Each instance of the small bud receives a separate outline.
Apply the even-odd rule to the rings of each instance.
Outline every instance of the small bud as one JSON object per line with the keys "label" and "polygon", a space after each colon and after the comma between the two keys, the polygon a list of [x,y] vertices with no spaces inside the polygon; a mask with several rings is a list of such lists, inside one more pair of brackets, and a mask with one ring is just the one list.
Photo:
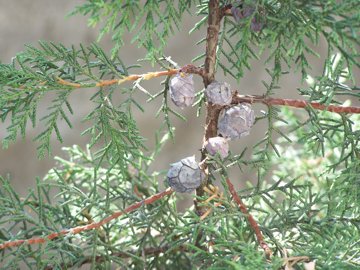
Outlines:
{"label": "small bud", "polygon": [[218,134],[226,138],[230,138],[232,140],[237,139],[241,137],[246,136],[249,134],[251,128],[255,121],[254,112],[251,108],[251,105],[246,103],[241,103],[237,105],[223,110],[222,110],[219,116],[218,125]]}
{"label": "small bud", "polygon": [[195,97],[194,83],[192,78],[192,74],[187,74],[181,73],[183,74],[177,74],[171,79],[170,84],[169,90],[170,92],[170,96],[175,105],[181,108],[188,107],[192,105],[194,103]]}
{"label": "small bud", "polygon": [[202,181],[205,176],[199,167],[197,162],[195,161],[195,157],[191,156],[183,159],[181,161],[171,164],[171,168],[169,170],[167,174],[167,179],[169,186],[177,192],[190,192],[194,190],[200,186]]}
{"label": "small bud", "polygon": [[206,95],[208,101],[214,104],[221,105],[229,105],[231,102],[233,93],[229,84],[225,82],[224,83],[216,82],[218,81],[213,81],[212,83],[208,85],[205,91],[205,95]]}
{"label": "small bud", "polygon": [[254,7],[246,6],[242,8],[235,6],[234,5],[231,9],[231,12],[234,18],[237,23],[240,23],[242,19],[244,19],[250,16],[255,12],[255,8]]}
{"label": "small bud", "polygon": [[[248,5],[247,6],[245,5],[242,7],[241,8],[235,5],[231,8],[231,12],[236,22],[240,24],[242,23],[242,20],[248,18],[248,17],[253,15],[253,13],[257,10],[253,7]],[[250,28],[252,31],[256,32],[260,31],[263,27],[264,25],[257,16],[254,16],[251,21]]]}
{"label": "small bud", "polygon": [[212,137],[214,138],[209,138],[207,142],[205,144],[205,148],[210,155],[215,155],[218,153],[223,159],[227,157],[229,153],[229,147],[228,140],[222,137]]}
{"label": "small bud", "polygon": [[257,32],[261,31],[262,27],[263,29],[264,24],[261,22],[255,19],[257,18],[254,17],[251,22],[250,29],[255,32]]}

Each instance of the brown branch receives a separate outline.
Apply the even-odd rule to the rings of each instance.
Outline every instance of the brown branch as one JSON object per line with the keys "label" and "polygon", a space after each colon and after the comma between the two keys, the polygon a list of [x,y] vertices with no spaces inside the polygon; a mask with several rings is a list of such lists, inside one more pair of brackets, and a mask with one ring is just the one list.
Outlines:
{"label": "brown branch", "polygon": [[[216,52],[218,41],[221,19],[222,17],[220,5],[220,0],[210,0],[208,4],[208,24],[206,42],[206,56],[204,65],[203,76],[202,76],[205,89],[215,78]],[[217,132],[217,120],[221,110],[221,106],[217,106],[207,102],[206,107],[206,121],[203,139],[203,145],[210,138],[216,136]],[[208,210],[206,206],[199,204],[201,203],[198,199],[194,199],[194,205],[196,210],[196,214],[201,218]],[[204,188],[209,184],[208,177],[196,190],[197,197],[202,197],[204,194]],[[208,174],[207,164],[204,161],[206,157],[205,150],[202,150],[201,159],[201,168],[207,176]],[[201,248],[200,240],[202,239],[203,235],[202,231],[200,231],[196,240],[196,246]]]}
{"label": "brown branch", "polygon": [[237,204],[240,210],[247,218],[250,225],[254,231],[258,242],[263,250],[265,251],[266,258],[269,259],[272,254],[271,250],[265,241],[259,226],[253,217],[248,211],[246,206],[236,192],[233,185],[228,177],[226,180],[228,187],[233,199]]}
{"label": "brown branch", "polygon": [[171,194],[174,192],[171,188],[166,189],[166,190],[156,194],[141,201],[133,204],[123,210],[115,212],[111,215],[105,218],[98,222],[94,222],[87,225],[77,227],[69,229],[62,230],[48,235],[44,237],[38,237],[24,240],[20,240],[10,241],[0,244],[0,250],[3,249],[18,246],[23,244],[27,245],[44,243],[47,241],[52,240],[60,236],[71,234],[77,234],[81,232],[89,230],[98,228],[111,221],[123,215],[124,214],[129,213],[137,209],[143,205],[151,204],[162,198]]}
{"label": "brown branch", "polygon": [[[164,245],[166,246],[159,247],[155,247],[145,248],[141,250],[136,250],[125,252],[119,252],[113,253],[110,255],[111,257],[126,258],[131,258],[129,257],[135,256],[140,253],[141,255],[150,256],[156,256],[160,254],[160,253],[164,253],[171,248],[173,247],[169,245]],[[95,260],[96,263],[101,263],[106,261],[109,256],[103,256],[99,255],[95,257],[95,259],[91,256],[84,257],[80,264],[77,263],[79,262],[73,262],[65,263],[61,264],[60,268],[63,269],[67,269],[73,267],[75,263],[79,264],[77,266],[81,266],[85,264],[91,263]],[[184,246],[180,246],[177,248],[175,248],[171,251],[185,251],[188,249]],[[49,265],[44,268],[44,270],[51,270],[55,268],[57,266]]]}
{"label": "brown branch", "polygon": [[[221,15],[220,0],[210,0],[208,6],[209,13],[208,18],[207,38],[206,47],[206,56],[205,60],[203,77],[203,81],[205,88],[215,79],[216,50],[218,43],[218,39],[220,27]],[[207,103],[206,110],[206,121],[204,134],[203,141],[204,144],[208,139],[217,135],[217,121],[219,114],[221,110],[221,106],[214,105],[210,103]],[[197,201],[195,201],[195,205],[198,216],[202,216],[206,211],[206,207],[200,207]],[[196,196],[203,196],[204,192],[203,187],[209,183],[205,180],[200,187],[196,189]],[[205,152],[202,152],[201,160],[203,161],[206,157]],[[206,165],[204,162],[203,169],[206,174],[207,172]]]}
{"label": "brown branch", "polygon": [[266,105],[276,105],[293,107],[298,108],[302,108],[311,107],[315,109],[338,113],[345,113],[360,114],[360,107],[350,106],[345,107],[336,105],[324,105],[320,103],[316,102],[309,102],[304,100],[292,99],[271,98],[267,98],[263,96],[235,95],[232,100],[232,104],[237,104],[242,102],[253,103],[262,103]]}
{"label": "brown branch", "polygon": [[206,55],[204,69],[204,79],[203,77],[205,87],[207,87],[215,78],[216,49],[218,44],[218,39],[220,27],[221,15],[221,10],[219,6],[219,0],[210,0],[208,10],[209,10],[208,21],[206,49]]}
{"label": "brown branch", "polygon": [[170,69],[165,71],[161,71],[151,72],[144,74],[133,74],[128,76],[121,79],[103,80],[99,82],[93,84],[93,85],[88,83],[84,84],[70,82],[58,77],[57,82],[62,85],[69,86],[75,88],[88,88],[89,86],[100,87],[108,86],[116,84],[121,84],[128,81],[135,81],[139,79],[149,80],[155,78],[163,76],[167,76],[174,75],[180,72],[183,72],[191,74],[195,74],[203,76],[204,72],[202,68],[190,64],[178,69]]}
{"label": "brown branch", "polygon": [[[204,72],[203,81],[205,88],[212,82],[215,80],[216,53],[218,42],[221,18],[221,10],[219,0],[210,0],[209,5],[208,26],[207,33],[206,52],[206,56],[204,68]],[[203,143],[208,140],[208,139],[217,135],[217,121],[221,108],[222,107],[207,102],[207,108],[205,130],[203,141]],[[202,155],[202,161],[206,157],[204,153]],[[200,192],[204,192],[203,191],[202,187]]]}

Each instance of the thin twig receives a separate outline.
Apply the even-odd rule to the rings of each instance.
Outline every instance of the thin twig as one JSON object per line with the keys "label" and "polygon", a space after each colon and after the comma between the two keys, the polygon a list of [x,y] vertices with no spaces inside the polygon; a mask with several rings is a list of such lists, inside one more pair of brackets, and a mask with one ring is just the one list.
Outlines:
{"label": "thin twig", "polygon": [[272,256],[272,252],[271,250],[265,241],[259,226],[253,217],[248,211],[246,206],[236,192],[233,185],[228,177],[226,180],[228,187],[233,199],[237,204],[240,210],[247,218],[250,225],[254,231],[258,242],[260,246],[264,249],[267,259],[270,259],[271,254]]}
{"label": "thin twig", "polygon": [[[171,70],[163,71],[151,72],[144,74],[136,74],[130,75],[121,79],[103,80],[94,84],[93,86],[97,87],[101,87],[108,86],[116,84],[121,84],[128,81],[135,81],[139,79],[149,80],[150,79],[157,77],[164,76],[173,75],[179,72],[179,70],[177,69],[169,69]],[[64,80],[58,77],[57,80],[58,83],[63,85],[68,86],[75,88],[87,88],[92,85],[87,83],[85,84],[75,83],[67,81]]]}
{"label": "thin twig", "polygon": [[309,102],[304,100],[294,99],[271,98],[267,98],[263,96],[237,95],[232,98],[232,104],[236,104],[244,102],[249,103],[262,103],[268,105],[276,105],[292,107],[299,108],[313,107],[314,109],[327,111],[338,113],[345,113],[360,114],[360,107],[350,106],[326,105],[316,102]]}
{"label": "thin twig", "polygon": [[128,81],[135,81],[140,79],[144,80],[148,80],[159,77],[164,76],[174,75],[181,72],[192,74],[197,74],[203,77],[203,69],[190,64],[178,69],[170,69],[165,71],[161,71],[151,72],[143,74],[133,74],[125,77],[121,79],[103,80],[99,82],[93,84],[85,83],[83,84],[70,82],[58,77],[57,80],[58,83],[63,85],[68,86],[75,88],[87,88],[92,86],[97,87],[101,87],[108,86],[116,84],[121,84]]}
{"label": "thin twig", "polygon": [[0,250],[3,249],[18,246],[24,244],[24,245],[39,244],[44,243],[47,241],[52,240],[58,237],[71,234],[72,235],[77,234],[81,232],[98,228],[123,215],[124,214],[129,213],[141,207],[141,206],[151,204],[162,198],[171,194],[174,192],[171,188],[166,189],[166,190],[156,194],[141,201],[133,204],[123,210],[115,212],[111,215],[105,218],[98,222],[94,222],[87,225],[75,227],[75,228],[61,230],[61,231],[50,234],[44,237],[38,237],[24,240],[20,240],[10,241],[0,244]]}

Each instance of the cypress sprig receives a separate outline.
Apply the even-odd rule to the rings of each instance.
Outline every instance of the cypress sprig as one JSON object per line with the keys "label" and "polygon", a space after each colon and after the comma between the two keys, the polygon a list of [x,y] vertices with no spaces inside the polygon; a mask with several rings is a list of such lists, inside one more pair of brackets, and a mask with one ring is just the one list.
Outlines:
{"label": "cypress sprig", "polygon": [[[64,144],[62,125],[73,128],[72,115],[78,113],[70,98],[73,92],[95,88],[93,96],[84,102],[93,106],[84,119],[88,127],[78,134],[90,137],[86,148],[75,146],[62,148],[67,157],[55,157],[56,165],[22,198],[12,185],[10,177],[0,176],[0,269],[74,269],[87,265],[95,269],[125,268],[144,269],[304,269],[358,269],[360,265],[360,196],[358,191],[360,170],[360,109],[357,103],[360,97],[356,74],[359,67],[360,13],[358,0],[334,1],[265,0],[135,1],[118,1],[88,0],[71,13],[87,15],[90,27],[102,23],[99,39],[108,34],[112,35],[113,47],[109,55],[98,44],[71,46],[42,41],[35,45],[29,45],[8,64],[0,63],[0,119],[9,126],[2,145],[7,148],[20,137],[27,136],[28,128],[42,126],[35,139],[40,157],[50,154],[53,136]],[[201,158],[199,163],[169,161],[160,165],[157,160],[165,145],[176,142],[177,136],[173,118],[188,119],[171,102],[175,96],[189,99],[180,104],[196,107],[198,117],[204,117],[203,140],[197,149],[187,149],[190,157],[198,153]],[[257,140],[246,146],[242,139],[231,142],[229,153],[210,155],[206,147],[209,139],[219,135],[218,122],[224,111],[242,103],[254,105],[255,117],[242,111],[237,111]],[[197,43],[204,49],[192,62],[180,67],[169,57],[163,56],[170,35],[183,35],[182,23],[189,16],[196,16],[200,19],[189,32],[203,31],[205,37]],[[134,109],[147,113],[144,105],[136,98],[135,91],[140,91],[149,102],[162,100],[154,117],[163,117],[163,123],[154,129],[155,141],[153,146],[142,135],[134,117]],[[139,65],[127,65],[117,55],[125,42],[123,38],[129,31],[133,42],[147,50],[144,59],[159,67],[144,73],[135,70]],[[236,79],[238,85],[231,85],[232,97],[226,105],[209,103],[206,87],[217,80],[219,72]],[[254,61],[260,61],[269,76],[262,83],[262,95],[254,95],[241,87],[246,69],[252,70]],[[288,73],[301,73],[302,85],[299,89],[286,85],[287,92],[297,92],[301,97],[279,96],[282,79]],[[180,208],[179,199],[189,199],[177,192],[184,186],[190,191],[192,172],[197,178],[196,193],[190,195],[194,206]],[[311,55],[317,57],[323,65],[323,74],[313,75],[308,59]],[[47,95],[52,95],[47,112],[41,115],[38,108]],[[160,88],[155,91],[146,87],[149,79],[159,80]],[[203,83],[205,89],[194,90],[190,75]],[[326,42],[326,57],[321,57],[317,45]],[[253,132],[262,121],[266,125],[260,136]],[[255,107],[259,103],[264,106],[261,112]],[[242,132],[237,125],[233,132]],[[167,171],[172,163],[171,175]]]}

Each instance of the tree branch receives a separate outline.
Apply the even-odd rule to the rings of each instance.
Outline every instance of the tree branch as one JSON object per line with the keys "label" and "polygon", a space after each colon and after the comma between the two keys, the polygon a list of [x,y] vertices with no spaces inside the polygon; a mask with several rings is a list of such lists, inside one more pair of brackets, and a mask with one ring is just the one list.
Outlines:
{"label": "tree branch", "polygon": [[174,192],[171,188],[166,189],[166,190],[156,194],[141,201],[133,204],[123,210],[115,212],[111,215],[105,218],[98,222],[94,222],[87,225],[77,227],[69,229],[62,230],[48,235],[44,237],[38,237],[24,240],[20,240],[10,241],[0,244],[0,250],[3,249],[18,246],[23,244],[27,245],[44,243],[47,241],[52,240],[60,236],[71,234],[77,234],[81,232],[98,228],[111,221],[123,215],[124,214],[129,213],[139,208],[143,205],[151,204],[162,198],[171,194]]}
{"label": "tree branch", "polygon": [[253,217],[248,211],[246,206],[236,192],[233,185],[228,177],[226,180],[228,187],[233,199],[237,204],[240,210],[247,218],[250,225],[254,231],[256,236],[257,240],[261,247],[265,252],[266,258],[269,259],[272,254],[271,250],[265,241],[259,226]]}
{"label": "tree branch", "polygon": [[87,83],[82,84],[66,81],[58,77],[57,82],[62,85],[69,86],[75,88],[101,87],[108,86],[116,84],[121,84],[128,81],[135,81],[139,79],[149,80],[158,77],[165,76],[174,75],[181,72],[200,75],[201,77],[204,76],[204,72],[202,68],[190,64],[178,69],[170,69],[165,71],[161,71],[151,72],[144,74],[133,74],[128,76],[121,79],[103,80],[99,82],[91,84]]}
{"label": "tree branch", "polygon": [[241,95],[235,94],[232,100],[232,104],[236,104],[244,102],[249,103],[262,103],[266,105],[276,105],[292,107],[298,108],[302,108],[311,107],[315,109],[338,113],[345,113],[360,114],[360,107],[351,106],[343,107],[345,106],[329,105],[324,105],[320,103],[316,102],[309,102],[304,100],[294,99],[269,98],[263,96]]}
{"label": "tree branch", "polygon": [[218,44],[218,39],[220,27],[221,15],[221,10],[219,6],[219,0],[210,0],[208,10],[209,10],[207,34],[206,51],[205,65],[204,67],[205,71],[204,78],[203,77],[205,87],[207,87],[215,78],[216,49]]}
{"label": "tree branch", "polygon": [[[58,77],[57,82],[62,85],[78,88],[100,87],[109,86],[115,84],[121,84],[128,81],[134,81],[140,79],[148,80],[159,77],[164,76],[174,75],[181,72],[198,75],[203,78],[205,85],[205,80],[209,82],[209,77],[214,79],[214,74],[210,76],[208,70],[189,64],[179,69],[170,69],[166,71],[157,71],[144,74],[133,74],[121,79],[103,80],[99,82],[91,84],[87,83],[80,84],[64,80]],[[232,104],[237,104],[242,102],[251,103],[262,103],[268,105],[276,105],[303,108],[310,106],[315,109],[328,111],[338,113],[345,113],[360,114],[360,107],[350,106],[347,107],[335,105],[329,105],[327,106],[317,102],[310,102],[297,99],[265,98],[264,96],[248,95],[238,95],[236,92],[232,100]],[[223,107],[210,104],[208,104],[204,141],[205,141],[209,138],[216,136],[217,128],[217,122],[218,116]],[[47,83],[43,82],[39,85],[43,88]],[[210,58],[207,62],[211,62]]]}
{"label": "tree branch", "polygon": [[[206,55],[204,68],[203,81],[205,89],[215,78],[216,50],[217,49],[220,26],[221,19],[222,15],[221,16],[220,0],[210,0],[208,7],[209,12],[208,19],[207,37],[206,46]],[[212,103],[207,103],[206,110],[206,119],[204,135],[203,140],[203,145],[209,138],[217,136],[217,122],[219,114],[221,110],[221,106],[210,104]],[[200,187],[196,189],[196,195],[200,197],[204,195],[203,187],[208,185],[208,181],[204,181]],[[206,208],[198,205],[197,201],[195,201],[195,205],[198,216],[202,216],[206,212]],[[205,153],[203,150],[201,160],[203,161],[206,157]],[[205,163],[202,168],[206,174],[207,172],[206,164]]]}

